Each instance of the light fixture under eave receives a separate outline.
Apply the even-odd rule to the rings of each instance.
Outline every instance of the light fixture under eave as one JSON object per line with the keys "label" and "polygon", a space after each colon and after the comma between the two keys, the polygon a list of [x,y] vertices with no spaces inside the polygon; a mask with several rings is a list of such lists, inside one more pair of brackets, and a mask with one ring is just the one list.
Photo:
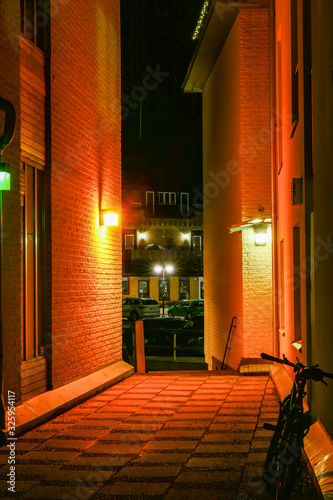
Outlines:
{"label": "light fixture under eave", "polygon": [[118,226],[119,224],[119,218],[118,214],[109,210],[102,210],[100,213],[100,225],[103,226]]}
{"label": "light fixture under eave", "polygon": [[10,190],[10,173],[6,171],[6,164],[4,163],[0,163],[0,190]]}
{"label": "light fixture under eave", "polygon": [[271,218],[260,218],[262,219],[257,218],[259,219],[247,220],[249,221],[244,221],[240,223],[229,226],[228,225],[229,232],[230,234],[238,231],[242,231],[243,230],[251,227],[263,225],[267,227],[271,224]]}
{"label": "light fixture under eave", "polygon": [[302,350],[302,341],[301,339],[299,340],[295,340],[291,342],[291,345],[297,349],[301,354]]}

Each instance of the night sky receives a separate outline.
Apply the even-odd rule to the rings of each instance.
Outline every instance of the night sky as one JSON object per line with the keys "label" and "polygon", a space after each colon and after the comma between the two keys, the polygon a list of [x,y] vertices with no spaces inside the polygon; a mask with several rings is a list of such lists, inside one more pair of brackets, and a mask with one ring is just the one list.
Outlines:
{"label": "night sky", "polygon": [[[184,190],[188,192],[195,187],[202,190],[202,139],[201,116],[201,94],[184,94],[181,88],[196,45],[191,39],[204,0],[121,0],[122,60],[122,137],[123,181],[124,189],[141,185],[149,189],[164,190]],[[140,96],[141,98],[141,140],[140,137]]]}

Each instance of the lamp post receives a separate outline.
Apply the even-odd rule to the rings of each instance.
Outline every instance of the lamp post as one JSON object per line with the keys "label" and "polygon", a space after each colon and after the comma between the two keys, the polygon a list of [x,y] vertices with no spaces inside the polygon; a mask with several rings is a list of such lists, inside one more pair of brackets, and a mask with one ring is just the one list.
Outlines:
{"label": "lamp post", "polygon": [[161,274],[162,272],[162,282],[163,290],[162,299],[162,303],[163,317],[164,315],[165,295],[165,277],[166,273],[170,274],[173,272],[174,268],[172,265],[166,265],[162,264],[164,265],[156,265],[154,266],[154,270],[156,274]]}

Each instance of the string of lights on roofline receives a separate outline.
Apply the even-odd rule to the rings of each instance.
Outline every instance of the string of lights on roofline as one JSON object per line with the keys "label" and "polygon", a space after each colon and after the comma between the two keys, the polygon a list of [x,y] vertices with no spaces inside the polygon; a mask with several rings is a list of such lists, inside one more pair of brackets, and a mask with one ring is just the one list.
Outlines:
{"label": "string of lights on roofline", "polygon": [[199,38],[200,32],[204,23],[205,18],[208,12],[209,4],[210,4],[210,0],[205,0],[203,6],[194,32],[192,36],[192,40],[196,40]]}

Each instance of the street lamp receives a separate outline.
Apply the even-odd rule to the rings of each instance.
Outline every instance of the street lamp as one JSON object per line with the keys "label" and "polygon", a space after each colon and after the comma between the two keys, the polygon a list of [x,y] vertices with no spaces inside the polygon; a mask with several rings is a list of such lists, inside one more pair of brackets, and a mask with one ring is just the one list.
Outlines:
{"label": "street lamp", "polygon": [[162,272],[162,281],[163,291],[162,298],[163,316],[164,316],[165,293],[165,275],[166,273],[170,274],[173,272],[174,268],[172,265],[155,265],[154,268],[154,270],[156,274],[161,274]]}

